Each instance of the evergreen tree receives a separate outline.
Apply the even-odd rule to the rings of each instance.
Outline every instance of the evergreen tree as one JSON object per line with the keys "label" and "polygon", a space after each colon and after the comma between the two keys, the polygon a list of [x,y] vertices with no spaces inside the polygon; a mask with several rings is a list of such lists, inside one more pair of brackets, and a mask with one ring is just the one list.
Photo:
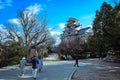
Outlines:
{"label": "evergreen tree", "polygon": [[113,8],[115,9],[112,9],[111,13],[110,13],[108,21],[108,25],[106,27],[106,31],[108,34],[107,39],[108,37],[108,43],[110,48],[111,48],[115,51],[116,51],[120,50],[120,46],[119,48],[120,44],[120,3],[118,4]]}
{"label": "evergreen tree", "polygon": [[99,46],[97,50],[97,51],[101,53],[101,52],[105,52],[108,46],[106,43],[107,39],[106,37],[108,34],[106,29],[108,26],[109,22],[108,21],[110,13],[112,9],[111,5],[106,3],[105,1],[101,7],[100,11],[96,11],[96,17],[93,23],[93,28],[94,36],[96,40],[94,41],[98,41],[95,43],[98,44],[94,47]]}
{"label": "evergreen tree", "polygon": [[114,7],[112,7],[109,3],[108,5],[105,1],[101,7],[100,11],[96,11],[96,16],[93,23],[93,31],[94,35],[88,39],[88,45],[91,50],[91,51],[98,52],[106,52],[110,50],[112,50],[117,54],[115,55],[120,55],[120,46],[119,48],[120,44],[120,3],[118,4]]}

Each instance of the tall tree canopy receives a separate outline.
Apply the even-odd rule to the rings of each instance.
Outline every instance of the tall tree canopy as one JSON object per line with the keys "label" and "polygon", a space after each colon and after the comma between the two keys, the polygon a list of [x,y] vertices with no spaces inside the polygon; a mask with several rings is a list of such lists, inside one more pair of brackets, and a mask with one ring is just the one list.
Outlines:
{"label": "tall tree canopy", "polygon": [[[96,12],[96,16],[93,23],[93,31],[94,35],[93,36],[89,38],[88,43],[89,41],[89,47],[90,47],[92,51],[97,52],[106,52],[110,50],[116,51],[120,51],[120,46],[119,48],[120,44],[120,3],[118,4],[114,7],[113,7],[109,4],[108,4],[105,2],[104,2],[101,7],[100,11],[97,10]],[[94,42],[94,44],[90,43],[93,42]]]}
{"label": "tall tree canopy", "polygon": [[109,21],[109,16],[112,9],[111,5],[106,3],[105,1],[101,7],[100,11],[96,11],[96,18],[94,19],[93,26],[94,38],[95,36],[97,43],[96,41],[97,45],[95,46],[99,46],[99,49],[97,49],[99,53],[100,52],[104,52],[105,50],[106,45],[107,47],[106,42],[107,41],[105,36],[109,35],[107,32],[106,27],[107,29],[109,23],[108,19]]}

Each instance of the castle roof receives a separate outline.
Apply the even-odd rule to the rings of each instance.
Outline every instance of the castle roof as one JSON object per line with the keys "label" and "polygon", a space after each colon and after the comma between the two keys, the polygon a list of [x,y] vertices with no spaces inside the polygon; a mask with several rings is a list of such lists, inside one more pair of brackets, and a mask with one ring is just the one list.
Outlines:
{"label": "castle roof", "polygon": [[83,28],[78,31],[77,35],[81,35],[85,33],[86,31],[87,30],[91,28],[89,27],[85,27],[87,28]]}

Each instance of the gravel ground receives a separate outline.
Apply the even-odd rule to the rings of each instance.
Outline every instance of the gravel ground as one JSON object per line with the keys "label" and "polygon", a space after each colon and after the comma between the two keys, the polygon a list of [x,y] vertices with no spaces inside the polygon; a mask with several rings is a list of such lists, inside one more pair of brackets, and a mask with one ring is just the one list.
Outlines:
{"label": "gravel ground", "polygon": [[115,63],[105,62],[94,59],[90,59],[88,60],[80,60],[79,63],[79,67],[77,68],[76,69],[75,73],[73,75],[71,80],[120,80],[120,64],[119,63]]}

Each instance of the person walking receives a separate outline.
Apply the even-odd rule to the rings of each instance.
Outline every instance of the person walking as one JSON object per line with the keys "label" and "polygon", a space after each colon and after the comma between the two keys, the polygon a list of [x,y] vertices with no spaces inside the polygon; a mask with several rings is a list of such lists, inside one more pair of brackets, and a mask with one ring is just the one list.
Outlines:
{"label": "person walking", "polygon": [[35,56],[34,55],[31,61],[32,65],[32,70],[33,80],[36,80],[37,77],[38,67],[37,65],[39,64],[38,58]]}
{"label": "person walking", "polygon": [[25,72],[25,67],[27,62],[25,57],[22,57],[22,60],[21,58],[19,66],[20,70],[20,76],[24,76]]}
{"label": "person walking", "polygon": [[76,57],[75,60],[74,68],[75,66],[79,67],[78,62],[78,57]]}
{"label": "person walking", "polygon": [[39,60],[38,68],[38,72],[41,72],[41,70],[43,66],[43,61],[40,56],[38,60]]}

